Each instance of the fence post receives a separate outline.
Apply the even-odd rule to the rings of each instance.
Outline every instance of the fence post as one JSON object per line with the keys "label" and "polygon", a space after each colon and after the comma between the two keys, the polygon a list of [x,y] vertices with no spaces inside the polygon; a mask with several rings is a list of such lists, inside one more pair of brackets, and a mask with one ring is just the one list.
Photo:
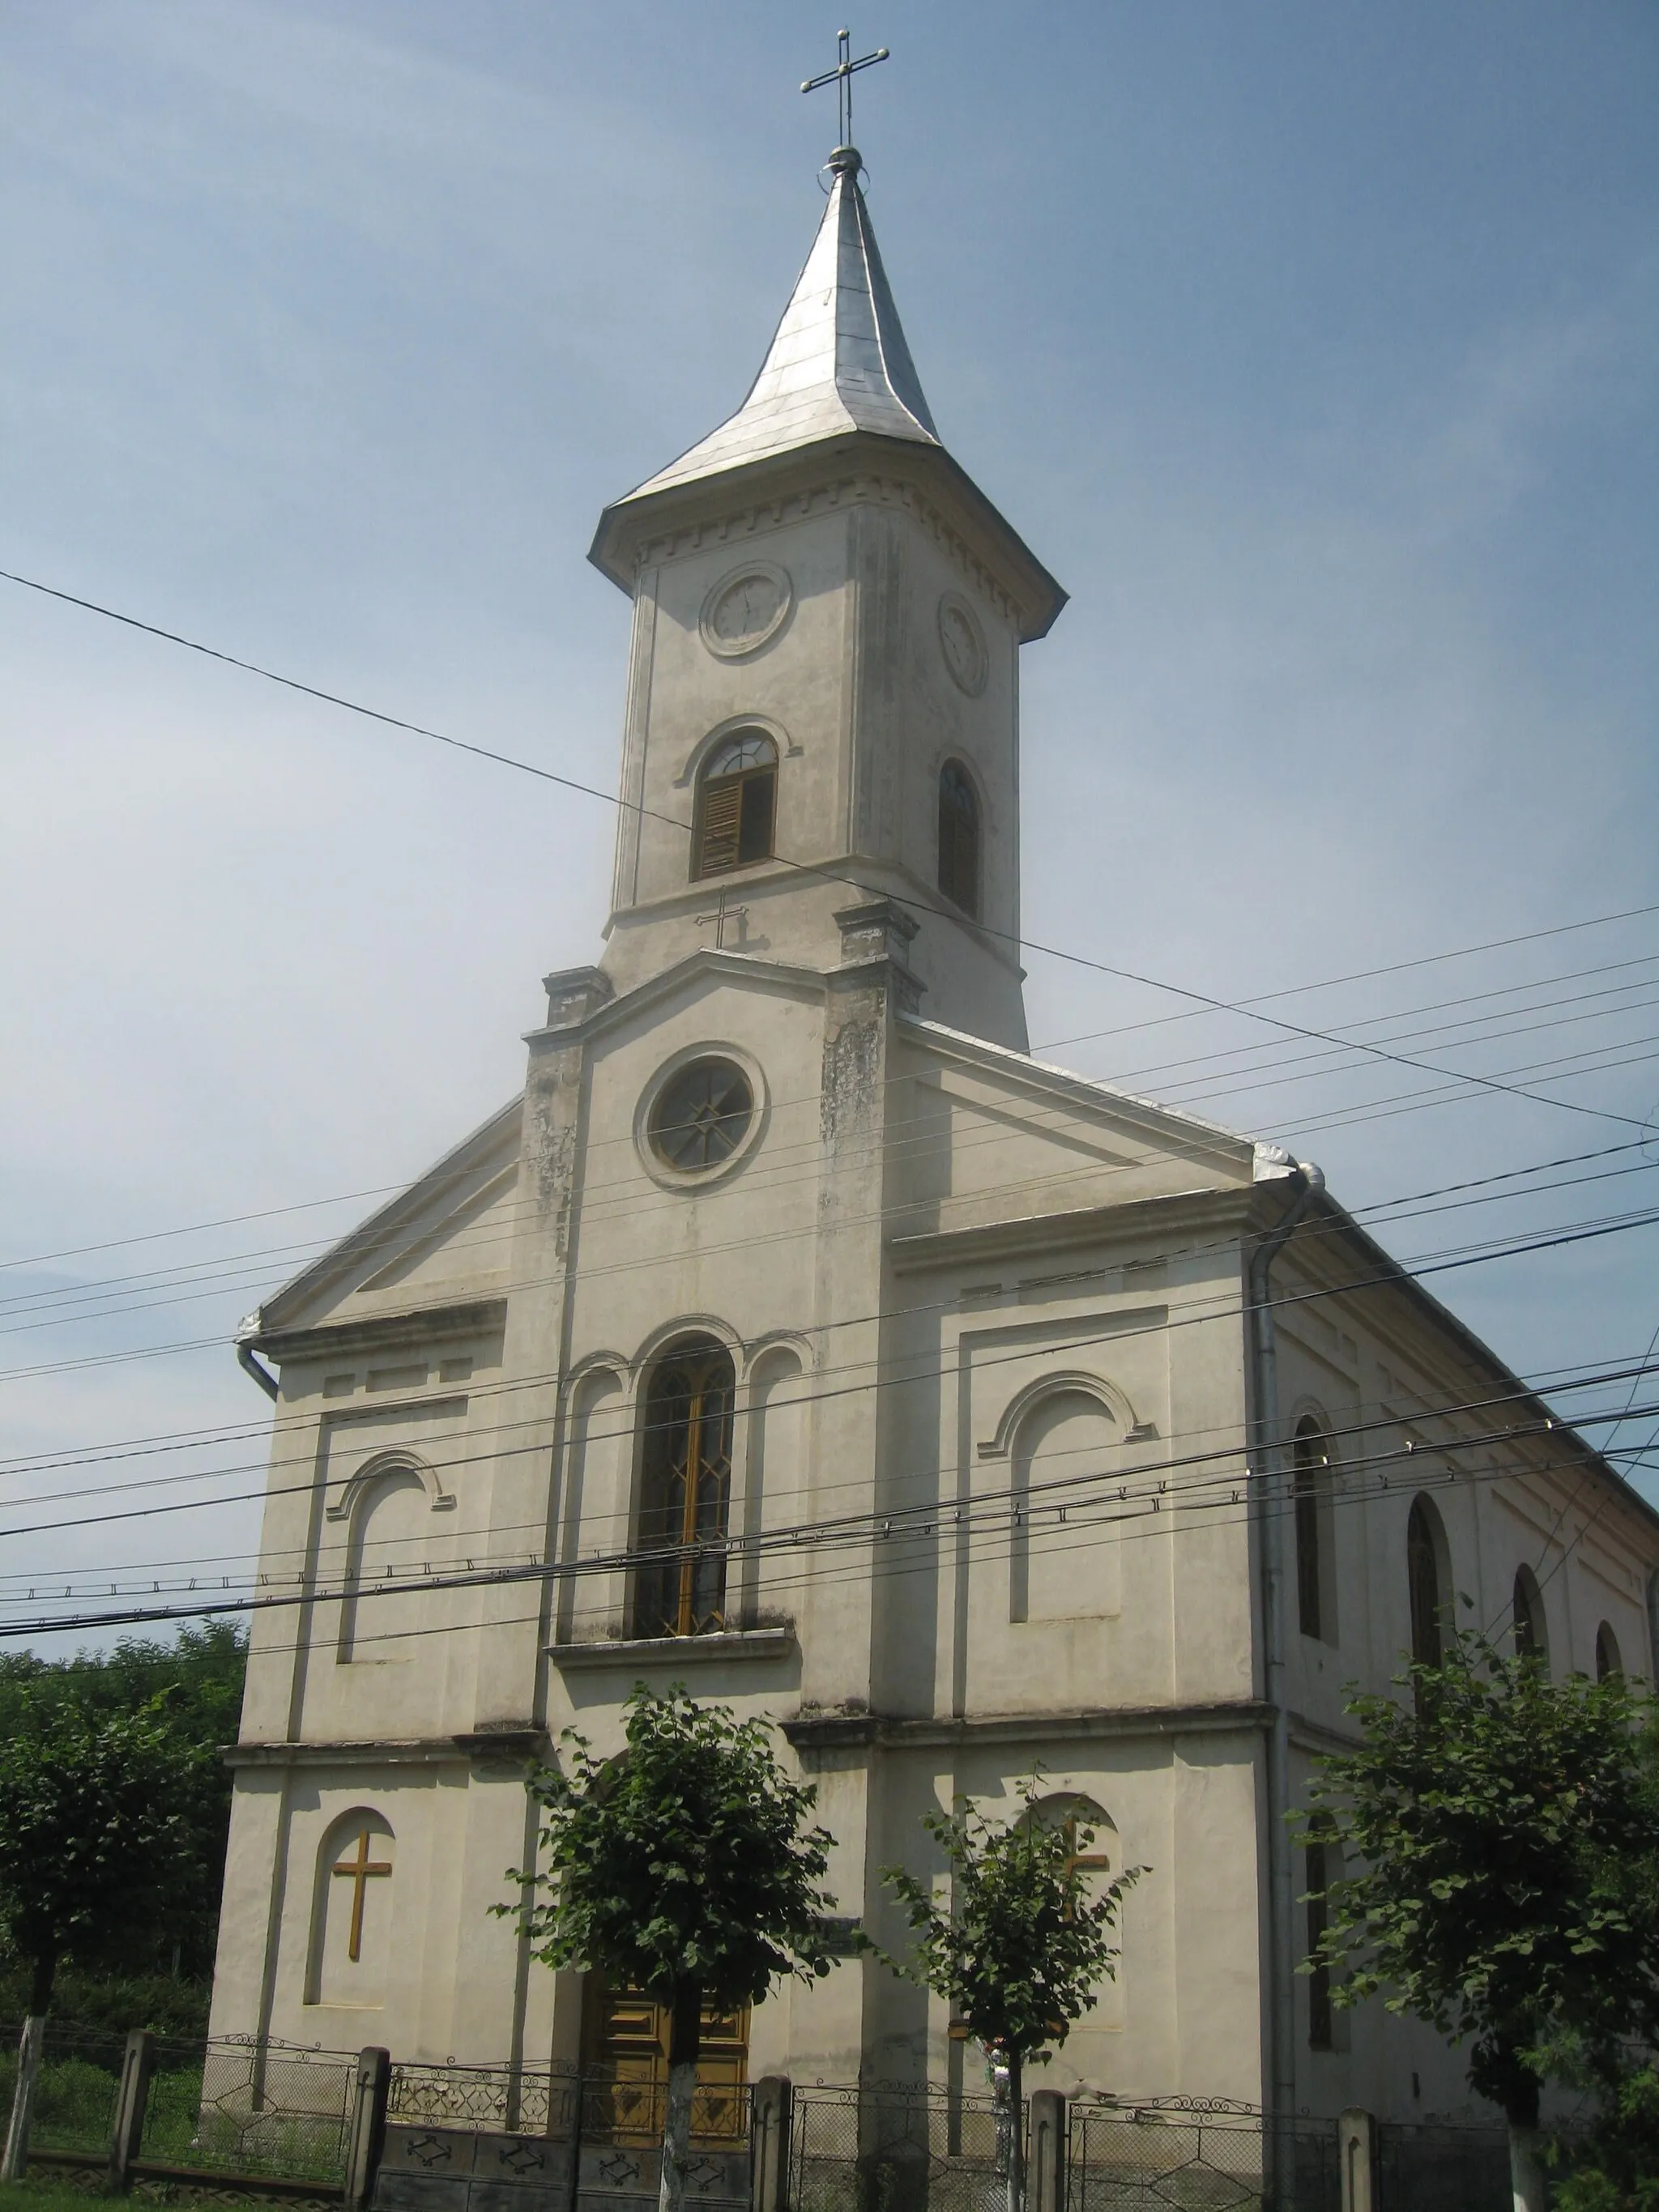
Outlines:
{"label": "fence post", "polygon": [[155,2037],[147,2030],[131,2031],[126,2039],[112,2124],[106,2181],[108,2194],[126,2194],[131,2187],[134,2164],[139,2155],[151,2078],[155,2061]]}
{"label": "fence post", "polygon": [[1028,2166],[1028,2212],[1065,2212],[1066,2185],[1067,2117],[1066,2099],[1054,2090],[1036,2090],[1030,2099],[1030,2147]]}
{"label": "fence post", "polygon": [[388,2049],[369,2045],[361,2051],[356,2065],[346,2168],[344,2203],[355,2212],[362,2212],[371,2203],[384,2148],[392,2063]]}
{"label": "fence post", "polygon": [[791,2081],[786,2077],[768,2075],[755,2083],[752,2097],[751,2139],[751,2212],[787,2212],[793,2093]]}
{"label": "fence post", "polygon": [[1376,2136],[1375,2117],[1362,2108],[1346,2108],[1337,2123],[1338,2133],[1341,2212],[1374,2212],[1375,2196],[1374,2185]]}
{"label": "fence post", "polygon": [[3,2155],[0,2161],[0,2182],[21,2181],[27,2168],[32,2113],[40,2064],[46,2021],[44,2014],[28,2016],[25,2021],[19,2045],[17,2074]]}

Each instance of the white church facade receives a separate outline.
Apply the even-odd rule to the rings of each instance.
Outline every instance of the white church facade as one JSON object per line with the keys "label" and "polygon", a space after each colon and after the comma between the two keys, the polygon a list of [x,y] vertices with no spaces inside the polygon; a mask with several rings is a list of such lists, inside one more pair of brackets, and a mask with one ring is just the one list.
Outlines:
{"label": "white church facade", "polygon": [[[880,264],[851,149],[839,149],[818,237],[754,388],[726,425],[602,516],[592,558],[634,602],[612,906],[600,963],[550,975],[521,1095],[252,1316],[240,1355],[278,1391],[262,1576],[240,1743],[212,2032],[440,2061],[650,2064],[651,2008],[534,1963],[512,1921],[489,1916],[536,1847],[524,1767],[574,1724],[606,1751],[638,1680],[769,1717],[784,1757],[818,1789],[838,1913],[898,1942],[878,1869],[928,1863],[920,1816],[963,1794],[994,1815],[1035,1771],[1054,1816],[1087,1819],[1097,1860],[1148,1869],[1127,1902],[1121,1976],[1046,2071],[1048,2087],[1413,2118],[1467,2110],[1462,2057],[1373,2005],[1344,2016],[1305,1976],[1307,1868],[1282,1819],[1317,1753],[1346,1741],[1343,1684],[1382,1685],[1468,1594],[1482,1622],[1522,1613],[1556,1668],[1648,1670],[1656,1516],[1282,1151],[1032,1060],[1019,971],[1018,659],[1061,612],[1064,593],[938,439]],[[962,2078],[945,2008],[852,1954],[815,1986],[783,1988],[714,2039],[720,2065],[833,2081]]]}

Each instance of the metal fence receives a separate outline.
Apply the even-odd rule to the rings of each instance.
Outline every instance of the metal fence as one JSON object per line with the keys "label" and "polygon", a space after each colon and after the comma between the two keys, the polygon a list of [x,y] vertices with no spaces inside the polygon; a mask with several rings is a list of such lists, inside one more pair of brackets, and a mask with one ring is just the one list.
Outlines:
{"label": "metal fence", "polygon": [[[94,2151],[101,2160],[107,2152],[125,2040],[122,2036],[58,2027],[48,2015],[35,2094],[30,2142],[34,2148],[64,2152]],[[7,2030],[0,2056],[0,2112],[9,2112],[16,2078],[19,2029]]]}
{"label": "metal fence", "polygon": [[818,2087],[795,2090],[788,2199],[793,2212],[994,2212],[1005,2203],[1011,2119],[1009,2107],[1000,2100],[921,2087],[866,2090]]}
{"label": "metal fence", "polygon": [[[1220,2103],[1175,2100],[1120,2108],[1074,2106],[1070,2121],[1067,2170],[1067,2212],[1256,2212],[1268,2199],[1274,2164],[1274,2137],[1259,2113]],[[1280,2201],[1294,2205],[1296,2212],[1339,2212],[1341,2188],[1334,2125],[1311,2124],[1281,2130],[1276,2137],[1283,2183]]]}
{"label": "metal fence", "polygon": [[337,2186],[343,2183],[356,2056],[296,2049],[265,2043],[185,2041],[159,2039],[139,2151],[142,2160],[183,2170],[311,2180]]}
{"label": "metal fence", "polygon": [[1449,2128],[1384,2123],[1377,2128],[1376,2203],[1379,2212],[1510,2212],[1512,2203],[1507,2133],[1503,2128]]}

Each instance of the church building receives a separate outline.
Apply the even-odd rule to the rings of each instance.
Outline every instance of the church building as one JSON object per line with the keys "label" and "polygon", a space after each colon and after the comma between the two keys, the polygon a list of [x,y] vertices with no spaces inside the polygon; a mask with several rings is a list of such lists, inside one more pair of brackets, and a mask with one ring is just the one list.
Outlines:
{"label": "church building", "polygon": [[[238,1354],[276,1407],[256,1614],[236,1772],[212,2033],[434,2061],[653,2069],[665,2032],[648,2001],[534,1962],[514,1920],[490,1917],[537,1848],[525,1770],[574,1724],[606,1753],[637,1681],[767,1717],[836,1840],[829,1881],[841,1921],[902,1944],[881,1867],[933,1865],[921,1818],[962,1796],[1004,1818],[1036,1774],[1044,1817],[1091,1829],[1090,1869],[1145,1868],[1126,1905],[1121,1973],[1034,2086],[1410,2119],[1468,2112],[1464,2057],[1373,2004],[1347,2015],[1302,1975],[1319,1871],[1283,1820],[1317,1753],[1351,1741],[1342,1686],[1382,1686],[1459,1615],[1530,1639],[1555,1670],[1647,1672],[1659,1518],[1282,1149],[1032,1059],[1021,994],[1018,662],[1060,617],[1066,595],[939,437],[901,326],[849,147],[837,149],[819,231],[751,391],[726,422],[601,514],[590,559],[632,602],[611,906],[599,963],[550,974],[520,1093],[250,1318]],[[945,2009],[844,1942],[830,1974],[714,2027],[707,2063],[726,2079],[983,2082]]]}

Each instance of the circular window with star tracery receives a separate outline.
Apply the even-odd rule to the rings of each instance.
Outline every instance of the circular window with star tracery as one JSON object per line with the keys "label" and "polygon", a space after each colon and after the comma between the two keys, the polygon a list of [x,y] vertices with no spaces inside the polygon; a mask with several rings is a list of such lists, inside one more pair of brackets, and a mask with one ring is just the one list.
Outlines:
{"label": "circular window with star tracery", "polygon": [[681,1174],[696,1174],[719,1168],[735,1157],[749,1133],[754,1117],[754,1094],[748,1075],[732,1060],[713,1056],[696,1059],[670,1077],[654,1098],[647,1121],[651,1150],[664,1164]]}

